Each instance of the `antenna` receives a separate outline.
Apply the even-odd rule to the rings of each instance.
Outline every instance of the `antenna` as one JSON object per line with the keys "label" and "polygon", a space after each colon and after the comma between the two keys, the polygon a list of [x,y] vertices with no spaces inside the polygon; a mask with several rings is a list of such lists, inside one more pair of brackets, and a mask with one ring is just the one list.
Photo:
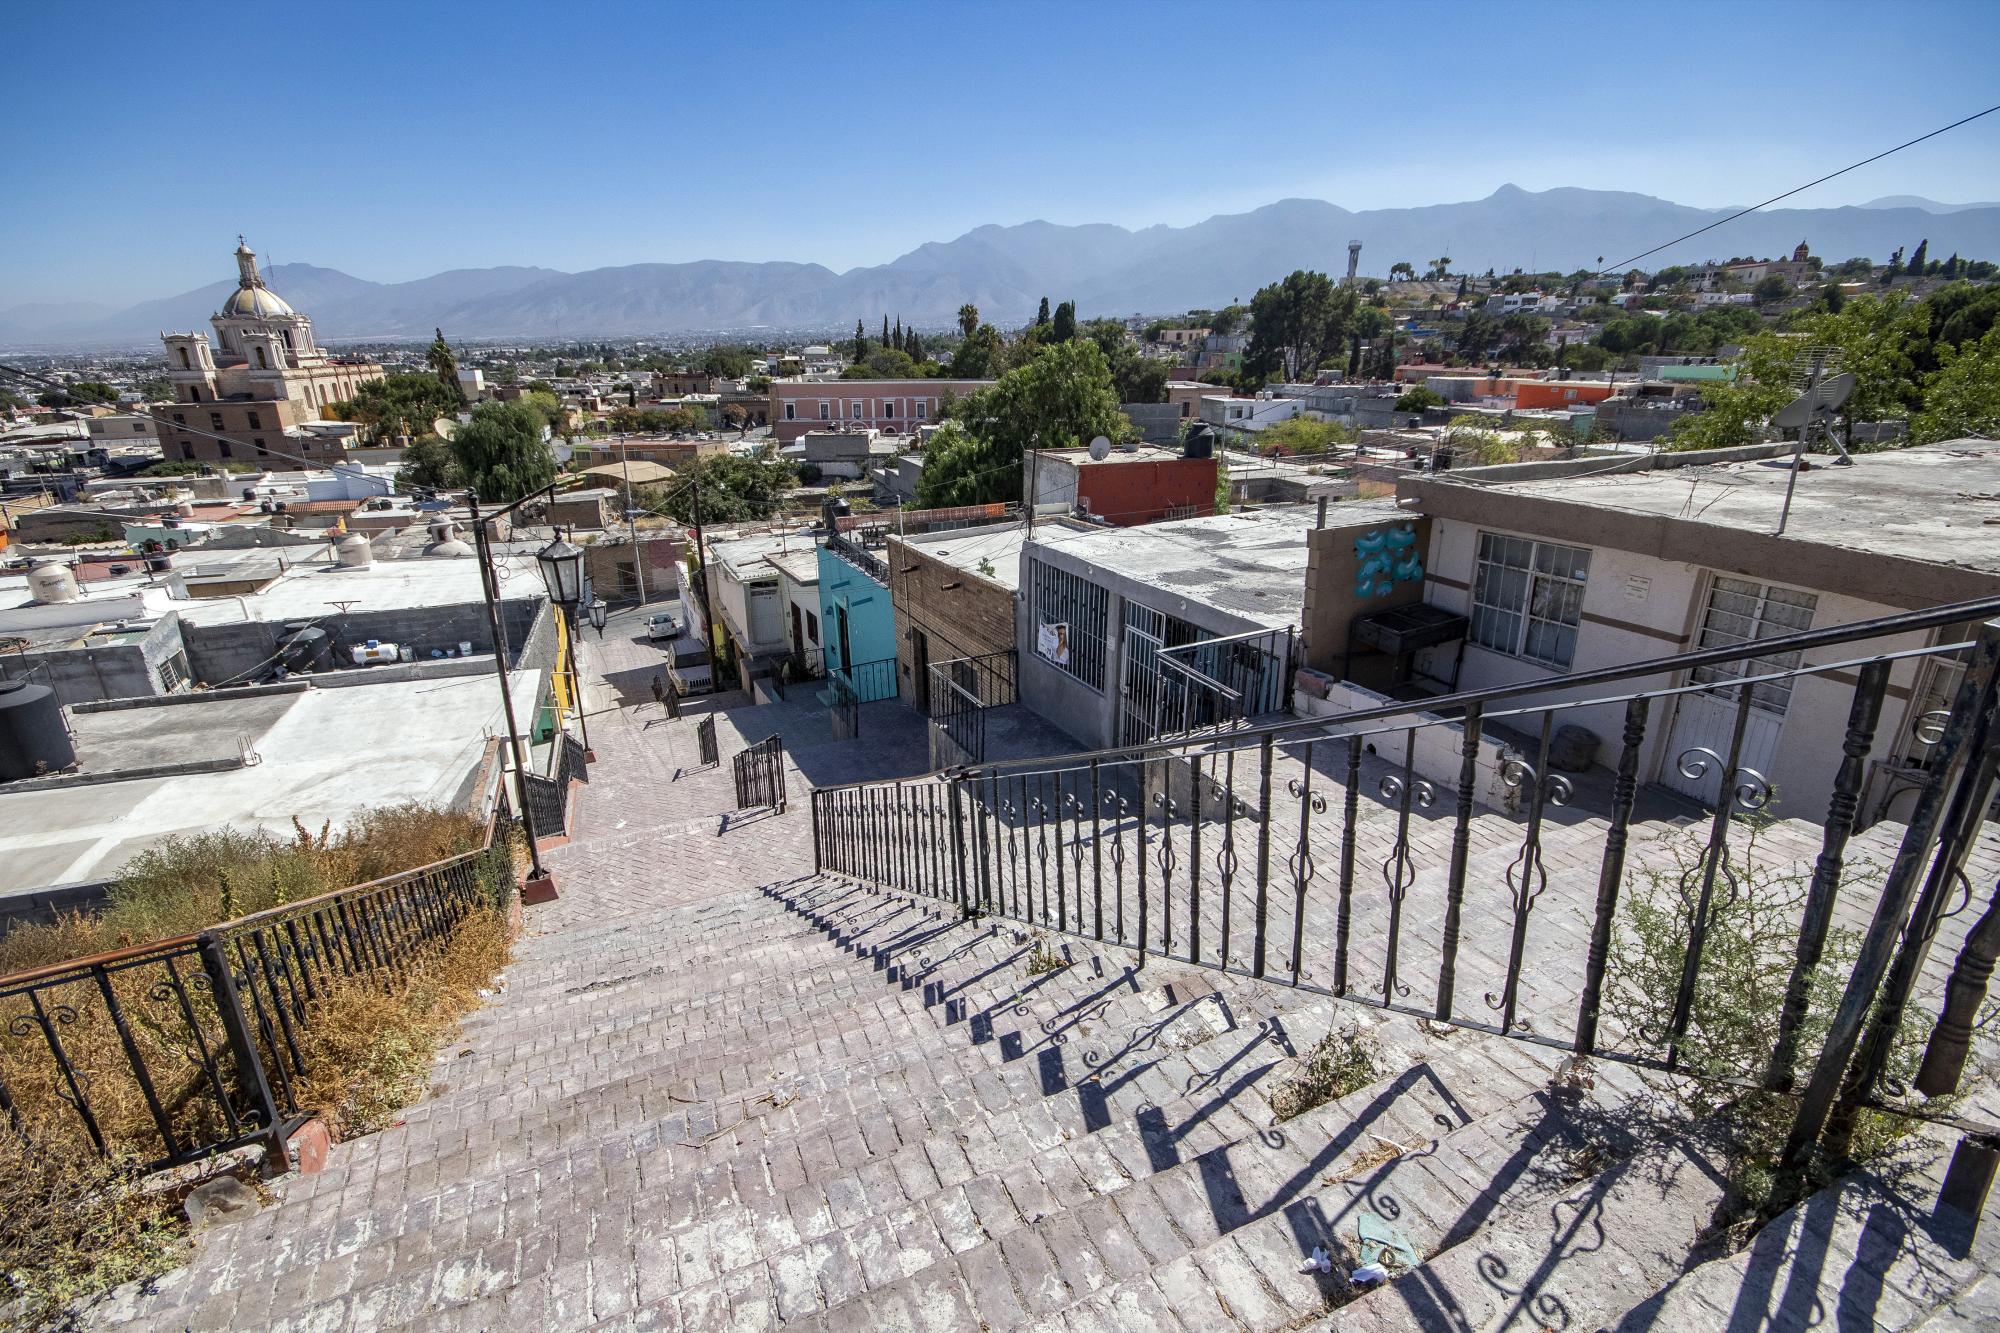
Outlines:
{"label": "antenna", "polygon": [[1111,441],[1105,435],[1098,435],[1091,440],[1089,446],[1089,455],[1093,461],[1103,461],[1109,454],[1111,447]]}
{"label": "antenna", "polygon": [[439,416],[432,423],[433,433],[443,440],[448,441],[452,440],[458,427],[458,422],[453,418],[445,416]]}
{"label": "antenna", "polygon": [[1834,466],[1852,466],[1853,461],[1841,439],[1830,429],[1833,416],[1852,394],[1856,381],[1852,372],[1821,378],[1826,365],[1838,353],[1832,348],[1811,348],[1794,361],[1795,375],[1803,368],[1805,385],[1800,395],[1772,416],[1769,424],[1776,429],[1799,431],[1776,535],[1784,534],[1799,473],[1805,469],[1805,456],[1816,433],[1839,453]]}

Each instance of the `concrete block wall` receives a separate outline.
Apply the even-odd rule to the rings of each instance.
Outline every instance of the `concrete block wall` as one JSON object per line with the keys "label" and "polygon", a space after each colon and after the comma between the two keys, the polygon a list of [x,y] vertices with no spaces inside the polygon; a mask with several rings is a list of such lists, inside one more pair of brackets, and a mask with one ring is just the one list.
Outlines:
{"label": "concrete block wall", "polygon": [[[413,647],[419,661],[428,661],[431,649],[458,649],[460,644],[470,642],[476,655],[493,651],[484,603],[466,603],[448,606],[407,608],[370,612],[358,608],[345,615],[332,614],[318,623],[332,635],[335,669],[352,668],[351,647],[370,638]],[[255,680],[268,673],[286,632],[282,622],[251,621],[204,626],[189,625],[185,632],[189,663],[194,680],[214,685],[230,679]],[[530,637],[537,611],[547,605],[542,598],[502,601],[502,623],[517,666],[521,664],[519,647]],[[547,652],[553,658],[553,638]]]}

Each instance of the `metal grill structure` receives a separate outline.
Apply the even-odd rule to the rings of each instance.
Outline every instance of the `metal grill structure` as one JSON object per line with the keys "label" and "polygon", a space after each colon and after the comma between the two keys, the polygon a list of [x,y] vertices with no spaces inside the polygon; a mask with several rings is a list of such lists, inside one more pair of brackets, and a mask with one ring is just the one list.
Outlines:
{"label": "metal grill structure", "polygon": [[719,747],[714,716],[712,714],[702,719],[697,725],[696,730],[700,764],[703,768],[720,765]]}
{"label": "metal grill structure", "polygon": [[737,808],[741,810],[771,808],[782,814],[786,807],[786,790],[781,737],[772,735],[742,751],[733,758],[733,773]]}
{"label": "metal grill structure", "polygon": [[[1745,761],[1745,731],[1767,687],[1813,678],[1847,693],[1846,725],[1818,856],[1800,908],[1796,954],[1770,1064],[1747,1082],[1799,1097],[1792,1168],[1820,1150],[1840,1151],[1855,1106],[1899,1104],[1886,1060],[1939,920],[1971,894],[1962,871],[2000,773],[2000,597],[1439,698],[1421,715],[1398,703],[1313,723],[1245,727],[1167,742],[1021,763],[978,765],[907,780],[814,790],[816,867],[859,881],[1137,951],[1140,967],[1154,955],[1632,1064],[1688,1072],[1687,1041],[1718,903],[1741,892],[1742,847],[1775,795],[1769,778]],[[1733,713],[1726,740],[1668,756],[1683,776],[1715,775],[1717,794],[1677,886],[1687,944],[1676,987],[1640,1031],[1606,1028],[1605,993],[1629,980],[1609,975],[1642,757],[1681,697],[1721,691]],[[1924,716],[1932,760],[1828,1040],[1800,1069],[1807,991],[1827,942],[1894,662],[1964,657],[1950,707]],[[1622,708],[1609,812],[1594,873],[1556,868],[1561,913],[1588,921],[1587,948],[1528,947],[1544,931],[1553,869],[1543,849],[1550,818],[1576,794],[1549,762],[1553,733],[1575,709]],[[1518,815],[1518,846],[1499,883],[1468,883],[1474,817],[1493,726],[1529,739],[1506,750],[1496,774]],[[1975,1006],[2000,945],[2000,924],[1970,937],[1952,978],[1953,1009],[1934,1031],[1931,1093],[1955,1087]],[[1506,934],[1473,954],[1462,948],[1468,892],[1502,909]],[[1456,781],[1448,786],[1418,773],[1418,753],[1456,758]],[[1415,837],[1437,806],[1449,811],[1447,837]],[[1927,630],[1950,640],[1925,649],[1899,647]],[[1651,678],[1686,683],[1621,692],[1618,686]]]}
{"label": "metal grill structure", "polygon": [[947,660],[929,666],[929,723],[948,743],[961,762],[982,762],[985,756],[986,715],[990,709],[1018,702],[1017,655],[1011,651]]}
{"label": "metal grill structure", "polygon": [[[0,1107],[13,1131],[38,1142],[83,1141],[101,1155],[135,1159],[146,1170],[167,1168],[261,1141],[282,1162],[286,1137],[304,1116],[299,1090],[312,1069],[311,1035],[332,989],[354,983],[392,989],[439,957],[469,912],[503,901],[513,873],[503,844],[212,927],[206,931],[0,977]],[[137,1106],[139,1130],[125,1113]]]}

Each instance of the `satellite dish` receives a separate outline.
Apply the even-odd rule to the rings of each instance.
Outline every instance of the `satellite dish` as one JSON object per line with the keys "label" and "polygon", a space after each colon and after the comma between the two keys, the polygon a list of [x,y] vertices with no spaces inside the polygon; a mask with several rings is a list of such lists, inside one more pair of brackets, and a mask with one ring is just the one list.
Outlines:
{"label": "satellite dish", "polygon": [[1108,455],[1111,448],[1111,441],[1105,435],[1099,435],[1091,440],[1089,446],[1090,457],[1095,461],[1103,461]]}
{"label": "satellite dish", "polygon": [[439,438],[448,441],[452,440],[458,427],[458,422],[452,417],[440,416],[432,422],[433,431]]}
{"label": "satellite dish", "polygon": [[1823,423],[1834,415],[1852,393],[1856,382],[1853,373],[1843,373],[1819,382],[1806,390],[1771,418],[1771,426],[1781,429],[1797,429],[1812,423]]}

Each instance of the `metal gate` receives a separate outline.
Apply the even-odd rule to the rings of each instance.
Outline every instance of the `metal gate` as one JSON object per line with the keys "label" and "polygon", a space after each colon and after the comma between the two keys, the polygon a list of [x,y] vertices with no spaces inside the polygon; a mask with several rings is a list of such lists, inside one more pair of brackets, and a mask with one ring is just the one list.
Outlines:
{"label": "metal gate", "polygon": [[714,717],[712,715],[703,719],[697,726],[697,736],[701,767],[710,767],[719,765],[719,748]]}
{"label": "metal gate", "polygon": [[785,809],[786,795],[781,737],[773,735],[737,754],[733,760],[737,809],[742,810],[769,807],[781,814]]}

